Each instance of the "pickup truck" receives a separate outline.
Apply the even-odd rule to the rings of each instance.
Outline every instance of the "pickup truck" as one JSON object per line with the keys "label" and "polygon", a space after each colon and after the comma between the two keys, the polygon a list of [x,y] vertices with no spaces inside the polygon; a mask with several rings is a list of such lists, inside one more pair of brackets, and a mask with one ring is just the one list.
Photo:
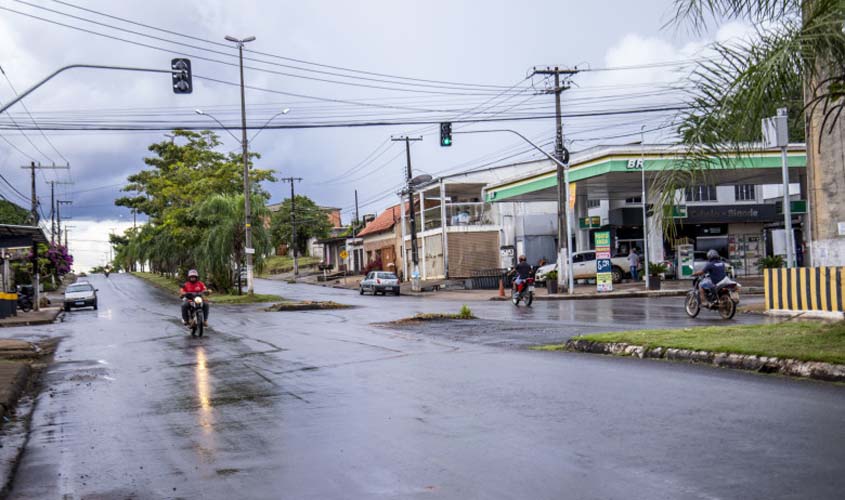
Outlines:
{"label": "pickup truck", "polygon": [[[572,254],[573,262],[573,275],[574,279],[596,279],[596,262],[595,251],[588,251],[576,252]],[[630,276],[630,267],[627,256],[619,256],[611,259],[612,269],[612,278],[614,283],[620,283],[624,277]],[[544,283],[546,274],[552,270],[558,270],[557,264],[550,264],[539,268],[536,273],[536,280]]]}

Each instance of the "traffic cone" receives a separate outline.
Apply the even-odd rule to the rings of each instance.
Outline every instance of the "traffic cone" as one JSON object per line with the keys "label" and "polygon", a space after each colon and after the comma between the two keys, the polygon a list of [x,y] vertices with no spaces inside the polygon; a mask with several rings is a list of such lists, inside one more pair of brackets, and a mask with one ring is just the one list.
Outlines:
{"label": "traffic cone", "polygon": [[499,289],[498,296],[501,297],[505,297],[505,293],[504,288],[503,279],[500,278],[499,283]]}

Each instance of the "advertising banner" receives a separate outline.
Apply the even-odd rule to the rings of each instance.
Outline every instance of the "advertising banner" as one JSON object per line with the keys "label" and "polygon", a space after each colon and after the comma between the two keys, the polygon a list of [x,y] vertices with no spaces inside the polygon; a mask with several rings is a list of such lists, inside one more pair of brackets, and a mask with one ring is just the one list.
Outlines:
{"label": "advertising banner", "polygon": [[612,266],[610,258],[610,232],[606,231],[599,231],[594,233],[594,244],[596,255],[596,284],[598,292],[609,292],[613,290],[612,270]]}

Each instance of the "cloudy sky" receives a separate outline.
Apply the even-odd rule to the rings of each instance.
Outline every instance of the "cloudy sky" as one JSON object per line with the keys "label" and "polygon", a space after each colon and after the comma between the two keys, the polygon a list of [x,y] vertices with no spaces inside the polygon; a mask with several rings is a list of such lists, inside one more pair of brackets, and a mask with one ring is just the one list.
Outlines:
{"label": "cloudy sky", "polygon": [[[237,51],[223,36],[255,36],[246,53],[248,123],[260,127],[284,107],[292,110],[270,124],[309,128],[264,129],[250,145],[263,155],[259,166],[304,179],[296,188],[322,204],[344,208],[344,221],[350,220],[354,189],[358,189],[362,212],[375,212],[395,202],[395,188],[402,180],[404,150],[389,137],[407,133],[424,138],[413,146],[414,170],[437,175],[481,166],[528,159],[537,156],[512,137],[456,135],[453,148],[439,148],[436,126],[424,122],[455,120],[455,131],[489,128],[491,123],[456,123],[460,120],[521,118],[503,123],[546,145],[554,137],[553,97],[542,92],[549,84],[543,77],[527,78],[532,67],[554,65],[585,70],[573,77],[571,89],[564,93],[565,133],[572,152],[594,145],[637,141],[644,125],[648,142],[672,141],[671,111],[612,115],[596,113],[677,106],[693,60],[706,56],[706,43],[744,34],[744,26],[726,25],[711,33],[696,36],[683,29],[662,28],[671,15],[672,0],[582,2],[573,0],[517,2],[499,0],[333,1],[108,0],[0,0],[0,101],[5,102],[62,65],[81,63],[168,69],[171,57],[190,56],[195,76],[193,95],[173,95],[168,75],[76,69],[57,77],[0,117],[0,172],[9,184],[0,180],[0,196],[26,206],[29,189],[28,173],[19,167],[34,160],[46,165],[70,163],[70,171],[46,170],[38,174],[39,195],[49,218],[49,179],[74,183],[56,185],[57,197],[74,201],[62,213],[71,218],[70,245],[81,271],[104,261],[108,254],[107,235],[132,225],[129,212],[112,204],[127,176],[142,168],[148,145],[162,139],[166,131],[138,129],[215,125],[193,111],[200,107],[231,127],[239,125]],[[274,202],[288,194],[287,184],[267,184]],[[237,150],[238,143],[222,130],[223,150]],[[386,121],[399,124],[387,126],[349,126]]]}

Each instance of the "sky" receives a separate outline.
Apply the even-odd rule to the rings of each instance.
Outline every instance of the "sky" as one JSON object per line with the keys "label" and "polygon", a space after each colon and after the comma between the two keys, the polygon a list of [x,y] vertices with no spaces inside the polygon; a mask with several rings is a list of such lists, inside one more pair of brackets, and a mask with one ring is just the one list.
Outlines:
{"label": "sky", "polygon": [[[143,168],[148,145],[165,139],[166,130],[78,130],[82,128],[214,126],[214,121],[193,111],[200,108],[233,128],[240,124],[237,50],[224,36],[257,37],[245,47],[248,124],[260,127],[286,107],[291,111],[270,121],[271,125],[322,127],[264,129],[250,141],[250,149],[263,155],[256,165],[276,170],[278,176],[302,177],[295,188],[320,204],[342,208],[344,223],[351,219],[357,189],[362,213],[374,213],[394,203],[405,166],[403,145],[389,138],[406,134],[424,138],[411,147],[414,172],[436,175],[536,158],[537,154],[511,136],[455,134],[452,148],[439,147],[437,121],[455,121],[455,132],[506,126],[515,128],[552,151],[554,101],[543,76],[528,77],[534,66],[579,68],[563,98],[564,128],[568,148],[573,152],[595,145],[638,141],[643,128],[646,142],[671,142],[673,111],[596,116],[600,113],[680,106],[693,62],[706,56],[709,42],[745,35],[749,29],[739,24],[723,24],[707,34],[694,34],[685,28],[665,27],[672,14],[672,0],[540,1],[526,3],[499,0],[400,2],[381,0],[250,1],[196,0],[102,1],[0,0],[0,102],[4,103],[60,67],[71,64],[93,64],[168,69],[171,57],[190,57],[195,78],[192,95],[173,95],[169,75],[84,69],[67,70],[0,116],[0,175],[0,196],[28,207],[29,172],[19,167],[35,161],[45,165],[70,165],[70,170],[41,170],[37,176],[37,189],[45,217],[49,218],[49,180],[71,183],[54,185],[58,199],[73,201],[62,208],[78,270],[85,270],[108,259],[107,235],[132,226],[130,212],[113,204],[128,176]],[[274,203],[288,196],[289,186],[282,183],[264,184]],[[240,144],[223,130],[221,151],[237,150]],[[386,126],[347,126],[384,121],[411,123]],[[459,123],[490,118],[520,120],[486,123]]]}

